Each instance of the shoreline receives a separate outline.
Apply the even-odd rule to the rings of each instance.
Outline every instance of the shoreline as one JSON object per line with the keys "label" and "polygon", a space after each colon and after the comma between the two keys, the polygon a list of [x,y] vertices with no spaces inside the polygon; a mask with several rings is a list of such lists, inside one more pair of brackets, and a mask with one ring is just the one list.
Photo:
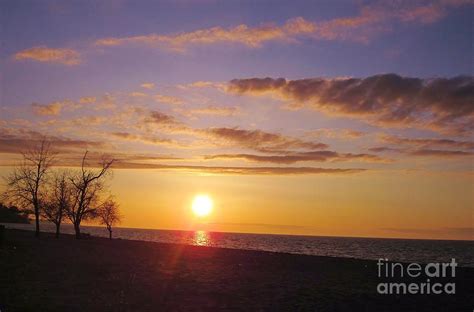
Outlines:
{"label": "shoreline", "polygon": [[305,255],[275,252],[199,246],[120,239],[111,240],[99,237],[77,240],[65,233],[55,240],[52,234],[46,233],[38,240],[28,231],[6,229],[4,246],[0,251],[0,307],[4,307],[6,311],[105,311],[214,311],[219,310],[300,311],[355,311],[359,310],[374,311],[378,310],[395,311],[401,310],[430,311],[472,309],[474,301],[470,296],[473,292],[474,269],[463,267],[457,269],[456,283],[457,291],[455,295],[379,295],[376,290],[378,282],[376,260]]}
{"label": "shoreline", "polygon": [[[162,230],[154,230],[127,228],[114,228],[113,237],[119,239],[164,243],[183,244],[193,246],[203,246],[245,250],[255,250],[294,254],[336,257],[370,260],[376,260],[387,257],[390,261],[403,263],[414,262],[422,264],[434,262],[448,262],[455,258],[459,266],[474,268],[474,257],[470,251],[474,251],[474,242],[467,241],[415,240],[372,238],[320,237],[314,236],[277,235],[194,231]],[[84,226],[82,232],[97,237],[108,237],[108,233],[104,227],[98,226]],[[7,228],[22,230],[34,230],[33,225],[24,225],[6,224]],[[54,233],[56,229],[52,224],[43,223],[42,228],[44,232]],[[74,230],[71,224],[64,224],[61,231],[66,234],[74,234]]]}

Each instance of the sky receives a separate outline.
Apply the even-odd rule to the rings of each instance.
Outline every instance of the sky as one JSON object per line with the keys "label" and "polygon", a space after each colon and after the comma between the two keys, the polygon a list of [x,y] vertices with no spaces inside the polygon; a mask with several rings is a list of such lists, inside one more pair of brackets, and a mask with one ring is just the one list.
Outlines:
{"label": "sky", "polygon": [[[121,226],[128,227],[312,235],[449,239],[473,239],[474,174],[473,167],[474,83],[472,57],[472,27],[473,1],[459,0],[416,1],[222,1],[214,0],[136,1],[4,1],[0,3],[1,20],[0,135],[0,174],[5,175],[18,163],[20,152],[46,137],[62,155],[58,167],[76,167],[82,154],[88,149],[92,166],[104,153],[116,158],[113,177],[107,182],[124,215]],[[214,201],[213,213],[200,219],[192,214],[192,200],[199,194],[207,194]]]}

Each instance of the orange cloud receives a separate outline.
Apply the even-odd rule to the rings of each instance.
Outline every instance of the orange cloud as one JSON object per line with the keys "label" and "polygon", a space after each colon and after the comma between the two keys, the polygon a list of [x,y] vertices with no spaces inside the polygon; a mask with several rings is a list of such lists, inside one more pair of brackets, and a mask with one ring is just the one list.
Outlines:
{"label": "orange cloud", "polygon": [[79,52],[71,49],[59,49],[49,48],[45,46],[39,46],[17,52],[14,56],[14,60],[32,60],[40,62],[56,63],[66,65],[76,65],[80,64],[81,60]]}
{"label": "orange cloud", "polygon": [[191,88],[213,88],[224,92],[226,89],[226,83],[221,82],[203,81],[195,81],[195,82],[187,84],[180,84],[176,86],[180,89],[181,89],[185,90]]}
{"label": "orange cloud", "polygon": [[91,104],[96,102],[96,97],[82,97],[79,99],[79,103],[84,104]]}
{"label": "orange cloud", "polygon": [[239,114],[239,108],[237,107],[222,107],[212,106],[208,106],[203,108],[185,109],[179,109],[176,111],[186,116],[191,118],[197,115],[218,116],[226,116],[224,117],[233,116]]}
{"label": "orange cloud", "polygon": [[53,103],[42,105],[43,104],[33,103],[31,105],[35,114],[43,116],[51,115],[55,116],[59,115],[63,106],[63,103],[59,102],[53,102]]}
{"label": "orange cloud", "polygon": [[264,43],[272,41],[279,41],[294,42],[299,36],[320,36],[317,31],[319,27],[315,22],[308,21],[301,17],[297,17],[287,20],[284,24],[280,26],[273,24],[264,24],[259,26],[253,27],[243,24],[231,28],[215,27],[171,35],[165,35],[155,34],[116,38],[108,38],[96,40],[95,44],[101,46],[115,46],[127,44],[146,44],[181,52],[185,50],[187,46],[194,45],[207,45],[221,43],[237,43],[252,48],[260,48]]}
{"label": "orange cloud", "polygon": [[162,145],[176,145],[176,142],[170,139],[160,138],[152,136],[149,136],[137,135],[125,132],[115,132],[111,134],[113,135],[112,136],[128,141],[139,141],[147,144]]}
{"label": "orange cloud", "polygon": [[332,35],[338,32],[356,28],[371,22],[370,18],[365,17],[360,17],[344,19],[337,19],[330,22],[317,23],[306,20],[302,17],[298,17],[287,20],[283,25],[268,24],[252,27],[244,24],[229,28],[215,27],[171,35],[165,35],[155,34],[116,38],[108,38],[96,40],[95,44],[101,46],[115,46],[127,44],[146,44],[169,49],[176,51],[184,51],[188,45],[206,45],[220,43],[235,43],[244,45],[251,48],[258,48],[267,42],[274,41],[295,42],[298,37],[304,36],[319,39],[347,39],[342,36]]}
{"label": "orange cloud", "polygon": [[439,0],[428,4],[417,2],[383,2],[370,6],[363,6],[358,15],[333,19],[325,21],[309,21],[300,16],[287,20],[283,25],[265,24],[253,27],[243,24],[233,27],[225,28],[220,26],[175,34],[165,35],[156,33],[126,37],[119,37],[103,38],[95,41],[95,45],[102,46],[115,46],[127,44],[145,44],[180,52],[185,51],[188,46],[197,45],[207,45],[221,43],[236,43],[252,48],[260,48],[264,43],[273,41],[288,42],[296,42],[301,36],[318,40],[346,40],[366,42],[372,37],[382,32],[388,31],[393,23],[406,23],[411,22],[432,23],[437,21],[446,15],[450,8],[473,3],[467,0]]}
{"label": "orange cloud", "polygon": [[224,42],[239,43],[251,47],[260,47],[262,43],[275,40],[285,40],[289,39],[289,33],[293,35],[308,32],[308,25],[305,26],[303,21],[297,22],[289,21],[285,26],[281,27],[270,25],[263,25],[253,28],[243,24],[235,27],[226,29],[221,27],[216,27],[198,30],[186,33],[181,33],[174,35],[164,35],[154,34],[120,38],[108,38],[97,40],[95,44],[101,46],[115,46],[130,43],[137,43],[148,44],[163,47],[177,51],[184,51],[187,45],[206,44],[212,44]]}
{"label": "orange cloud", "polygon": [[365,132],[349,129],[315,129],[317,130],[312,130],[307,133],[308,136],[313,137],[323,137],[341,139],[345,139],[350,140],[360,138],[367,134]]}
{"label": "orange cloud", "polygon": [[68,99],[53,102],[46,104],[32,103],[31,106],[35,114],[45,116],[58,116],[61,112],[66,111],[73,111],[84,107],[91,108],[95,110],[104,110],[116,108],[115,107],[114,97],[107,94],[98,99],[92,96],[82,97],[75,101]]}
{"label": "orange cloud", "polygon": [[133,92],[129,93],[129,96],[134,97],[146,97],[147,95],[147,94],[140,92]]}
{"label": "orange cloud", "polygon": [[142,86],[141,87],[148,89],[152,89],[156,86],[155,85],[154,83],[144,83],[140,85]]}
{"label": "orange cloud", "polygon": [[159,94],[156,94],[154,97],[157,102],[169,104],[174,105],[179,105],[183,104],[183,101],[179,98],[176,97]]}

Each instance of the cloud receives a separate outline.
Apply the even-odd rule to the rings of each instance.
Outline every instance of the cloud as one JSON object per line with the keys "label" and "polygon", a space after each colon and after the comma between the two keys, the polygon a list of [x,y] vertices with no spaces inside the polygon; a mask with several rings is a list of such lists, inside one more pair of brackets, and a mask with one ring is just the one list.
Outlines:
{"label": "cloud", "polygon": [[189,112],[194,115],[209,115],[228,116],[232,116],[238,114],[239,110],[238,107],[224,107],[208,106],[204,108],[191,109]]}
{"label": "cloud", "polygon": [[111,109],[115,108],[115,101],[114,97],[108,94],[106,94],[99,99],[98,101],[96,97],[88,96],[79,98],[79,100],[74,101],[66,99],[60,101],[56,101],[46,104],[32,103],[31,106],[35,114],[43,116],[56,116],[60,115],[64,111],[73,111],[85,107],[91,108],[95,110],[102,110]]}
{"label": "cloud", "polygon": [[224,144],[237,146],[243,148],[247,148],[262,152],[272,152],[290,149],[324,149],[328,147],[325,143],[304,141],[300,139],[288,137],[277,133],[271,133],[260,130],[246,130],[237,128],[221,127],[214,128],[208,128],[200,131],[207,135],[218,139]]}
{"label": "cloud", "polygon": [[46,104],[44,105],[36,103],[32,103],[31,105],[35,114],[43,116],[55,116],[59,115],[63,106],[63,103],[59,102],[51,102],[53,103]]}
{"label": "cloud", "polygon": [[405,3],[401,2],[392,2],[390,7],[387,9],[393,10],[392,14],[402,22],[419,22],[423,24],[430,24],[436,22],[448,14],[450,9],[466,5],[471,5],[473,4],[472,0],[441,0],[437,1],[424,1],[417,3],[415,1],[410,5],[404,7]]}
{"label": "cloud", "polygon": [[338,153],[333,151],[313,151],[311,152],[290,153],[283,155],[265,155],[243,154],[227,154],[209,155],[205,156],[205,159],[243,159],[256,162],[264,162],[280,164],[292,164],[297,162],[308,161],[324,162],[329,161],[335,162],[340,161],[348,161],[353,160],[371,162],[385,162],[387,161],[375,155],[367,154]]}
{"label": "cloud", "polygon": [[266,153],[285,152],[289,149],[304,150],[318,150],[328,148],[328,145],[320,142],[307,141],[297,138],[286,136],[282,134],[263,131],[258,129],[252,130],[243,129],[236,127],[220,127],[198,128],[191,127],[184,123],[178,120],[173,116],[159,111],[153,110],[149,111],[140,109],[139,113],[144,115],[139,126],[139,128],[149,131],[154,130],[141,127],[148,125],[154,126],[170,134],[184,134],[203,139],[212,146],[238,148],[248,149]]}
{"label": "cloud", "polygon": [[72,119],[66,120],[61,121],[62,123],[82,127],[87,126],[98,126],[103,125],[110,121],[110,117],[108,115],[107,117],[103,116],[95,116],[88,115],[84,116],[78,117]]}
{"label": "cloud", "polygon": [[444,147],[453,148],[474,149],[474,142],[468,141],[461,141],[449,139],[442,139],[420,138],[407,138],[403,137],[386,135],[382,135],[379,139],[383,142],[398,145],[409,145],[421,147]]}
{"label": "cloud", "polygon": [[160,125],[174,125],[179,123],[173,116],[165,114],[161,112],[157,111],[150,111],[147,116],[145,120],[146,122],[155,124]]}
{"label": "cloud", "polygon": [[82,104],[91,104],[96,102],[96,97],[82,97],[79,99],[79,103]]}
{"label": "cloud", "polygon": [[141,84],[141,87],[144,88],[148,89],[152,89],[156,86],[154,85],[156,84],[148,82],[146,83]]}
{"label": "cloud", "polygon": [[361,131],[349,129],[316,129],[307,132],[307,135],[313,137],[323,137],[349,140],[356,139],[363,137],[367,133]]}
{"label": "cloud", "polygon": [[182,160],[183,158],[171,156],[169,155],[158,155],[152,154],[154,155],[138,154],[126,154],[114,153],[114,159],[115,159],[120,162],[136,161],[161,160]]}
{"label": "cloud", "polygon": [[146,97],[147,95],[147,94],[140,92],[133,92],[129,93],[129,96],[134,97]]}
{"label": "cloud", "polygon": [[153,110],[149,111],[143,111],[138,112],[145,115],[139,117],[139,122],[136,126],[137,129],[145,131],[148,134],[153,133],[157,131],[171,135],[177,135],[181,134],[183,135],[198,136],[198,135],[202,136],[199,131],[193,128],[178,120],[173,116],[162,112]]}
{"label": "cloud", "polygon": [[184,84],[180,84],[176,85],[176,87],[182,90],[197,89],[211,88],[222,92],[225,92],[227,88],[227,83],[223,82],[209,81],[195,81],[195,82]]}
{"label": "cloud", "polygon": [[130,141],[137,141],[142,142],[147,144],[160,145],[176,145],[176,142],[170,139],[163,138],[159,138],[154,136],[146,136],[133,134],[126,132],[115,132],[111,133],[112,136],[123,140]]}
{"label": "cloud", "polygon": [[179,33],[174,35],[165,35],[155,34],[116,38],[106,38],[97,40],[95,44],[101,46],[113,46],[136,43],[147,44],[165,48],[176,51],[183,51],[189,45],[206,45],[225,42],[236,43],[255,48],[260,46],[265,42],[279,40],[287,40],[292,36],[304,33],[309,33],[312,29],[312,23],[306,21],[302,18],[298,18],[293,20],[289,20],[286,24],[280,27],[272,24],[250,27],[244,24],[229,28],[215,27],[188,32]]}
{"label": "cloud", "polygon": [[236,115],[240,114],[240,111],[238,107],[224,107],[212,106],[208,106],[203,108],[185,109],[181,109],[175,110],[178,112],[188,117],[192,118],[196,116],[196,115],[215,116],[222,116],[227,117]]}
{"label": "cloud", "polygon": [[216,174],[247,175],[297,175],[320,174],[352,174],[364,172],[366,169],[353,168],[353,169],[326,168],[304,167],[234,167],[212,166],[197,166],[175,165],[141,163],[120,162],[114,164],[115,168],[153,169],[172,170],[176,170],[190,172]]}
{"label": "cloud", "polygon": [[[266,155],[258,155],[247,153],[230,153],[204,156],[206,160],[217,159],[242,159],[257,162],[266,162],[282,164],[289,164],[306,161],[332,162],[349,161],[378,162],[388,162],[389,160],[375,155],[363,153],[339,153],[332,151],[327,151],[328,145],[320,142],[308,141],[297,138],[287,136],[277,133],[273,133],[260,130],[248,130],[235,127],[193,128],[186,125],[176,120],[173,116],[157,111],[148,111],[144,121],[158,126],[160,130],[165,130],[170,134],[185,134],[197,137],[203,138],[205,143],[209,143],[213,146],[256,151]],[[168,140],[158,139],[153,136],[145,135],[139,135],[119,132],[113,134],[121,138],[129,140],[140,141],[151,144],[178,144]]]}
{"label": "cloud", "polygon": [[56,63],[66,65],[77,65],[81,63],[80,53],[71,49],[59,49],[49,48],[45,46],[37,46],[17,52],[14,56],[14,60],[32,60],[40,62]]}
{"label": "cloud", "polygon": [[368,149],[369,151],[377,153],[386,152],[403,152],[403,149],[397,148],[388,147],[384,146],[380,146],[382,147],[373,147]]}
{"label": "cloud", "polygon": [[253,27],[243,24],[233,27],[225,28],[219,26],[171,35],[152,34],[127,37],[105,38],[96,41],[94,45],[103,46],[115,46],[127,44],[145,44],[174,51],[181,52],[185,51],[188,46],[197,45],[208,45],[222,43],[229,43],[240,44],[252,48],[260,48],[264,43],[273,41],[288,42],[295,42],[298,37],[306,35],[314,37],[318,36],[315,32],[318,27],[316,23],[308,21],[301,17],[297,17],[287,20],[284,24],[280,26],[270,23]]}
{"label": "cloud", "polygon": [[[465,150],[470,150],[474,149],[474,142],[448,139],[418,138],[411,138],[388,135],[380,135],[379,140],[385,143],[391,144],[393,146],[382,146],[369,148],[368,150],[375,153],[392,152],[400,153],[411,156],[430,157],[450,158],[470,156],[474,155],[473,153]],[[449,149],[439,149],[439,147],[440,147]]]}
{"label": "cloud", "polygon": [[95,41],[95,45],[109,47],[130,44],[145,44],[174,51],[183,52],[190,46],[201,45],[209,45],[221,43],[231,43],[243,45],[252,48],[258,48],[268,42],[286,42],[295,43],[300,38],[307,38],[315,40],[345,40],[367,42],[376,35],[391,30],[396,23],[416,23],[427,24],[436,22],[446,15],[451,8],[473,3],[465,0],[440,0],[433,2],[420,1],[414,2],[392,2],[382,1],[369,6],[362,6],[357,14],[353,16],[342,17],[324,21],[310,21],[300,17],[291,18],[281,25],[271,23],[252,26],[243,24],[227,28],[219,26],[174,34],[165,35],[156,33],[124,37],[117,37],[103,38]]}
{"label": "cloud", "polygon": [[218,83],[210,81],[196,81],[192,83],[186,85],[186,87],[199,88],[204,88],[213,87],[215,88],[222,87],[222,83]]}
{"label": "cloud", "polygon": [[64,153],[77,149],[102,148],[108,146],[105,143],[97,141],[80,140],[57,136],[46,135],[42,133],[30,130],[6,128],[0,128],[0,153],[21,153],[36,146],[44,139],[50,142],[54,149],[59,152]]}
{"label": "cloud", "polygon": [[443,150],[425,149],[422,149],[411,152],[411,155],[418,156],[443,157],[441,158],[452,157],[458,157],[473,156],[474,154],[474,153],[462,151],[452,150]]}
{"label": "cloud", "polygon": [[116,97],[110,94],[106,93],[95,103],[94,109],[97,110],[112,110],[116,108]]}
{"label": "cloud", "polygon": [[304,150],[311,150],[326,149],[328,145],[318,142],[305,141],[297,138],[290,137],[277,133],[273,133],[260,130],[247,130],[234,127],[193,128],[179,121],[173,116],[157,111],[147,111],[143,120],[143,124],[153,125],[170,134],[184,134],[205,139],[206,141],[214,146],[249,149],[265,153],[285,152],[289,149]]}
{"label": "cloud", "polygon": [[[353,174],[366,171],[366,169],[354,168],[345,169],[335,168],[293,167],[242,167],[208,166],[176,165],[149,163],[141,163],[138,161],[149,160],[175,160],[180,158],[167,156],[145,155],[131,155],[118,153],[113,156],[118,160],[114,164],[114,168],[139,169],[150,169],[173,170],[201,173],[216,174],[247,175],[296,175],[319,174]],[[55,165],[70,166],[79,166],[81,153],[85,150],[92,148],[99,149],[99,151],[92,151],[90,160],[92,164],[99,159],[101,149],[107,147],[106,143],[95,141],[75,140],[73,139],[55,136],[48,136],[38,132],[21,129],[16,129],[2,128],[0,134],[0,153],[20,153],[29,148],[36,146],[41,140],[45,138],[51,143],[55,150],[63,154]],[[128,140],[141,140],[141,137],[126,133],[113,133],[112,135]]]}
{"label": "cloud", "polygon": [[396,152],[394,153],[399,153],[410,156],[425,157],[434,157],[446,159],[453,158],[473,156],[474,154],[473,152],[469,152],[460,150],[446,150],[423,148],[413,148],[393,147],[381,146],[379,147],[374,147],[367,149],[370,151],[376,153],[383,153],[387,152],[391,153]]}
{"label": "cloud", "polygon": [[[111,154],[105,153],[99,150],[88,152],[88,163],[93,166],[97,164],[100,164],[104,157],[105,154],[107,158],[114,159],[114,168],[121,169],[128,169],[145,167],[148,163],[153,165],[153,161],[177,161],[182,160],[181,158],[165,155],[157,155],[155,154],[151,155],[143,154],[125,153],[114,151]],[[59,166],[76,167],[80,166],[85,150],[76,151],[73,153],[63,154],[56,158],[55,166]],[[129,168],[128,166],[122,164],[130,164]]]}
{"label": "cloud", "polygon": [[[156,125],[159,130],[172,135],[183,134],[203,139],[200,141],[180,144],[174,141],[157,139],[153,136],[119,132],[113,134],[123,139],[140,141],[151,144],[173,144],[180,147],[213,147],[256,151],[265,155],[257,155],[249,153],[225,153],[204,156],[205,159],[243,159],[258,162],[268,162],[282,164],[289,164],[306,161],[334,162],[347,161],[380,162],[389,162],[390,160],[379,156],[365,153],[341,153],[324,150],[330,146],[324,143],[304,140],[276,133],[269,132],[257,129],[253,130],[242,129],[235,127],[192,128],[178,121],[173,116],[157,111],[147,111],[143,121],[148,124]],[[144,128],[149,134],[151,129]]]}
{"label": "cloud", "polygon": [[306,108],[323,112],[329,115],[352,117],[376,125],[384,127],[410,127],[428,129],[436,131],[460,134],[469,134],[474,128],[474,76],[460,76],[452,78],[437,78],[429,79],[402,77],[395,74],[383,74],[362,78],[317,78],[294,80],[263,78],[235,79],[230,82],[228,92],[251,95],[274,94],[287,101],[292,109],[299,109]]}
{"label": "cloud", "polygon": [[[366,169],[354,168],[345,169],[335,168],[293,167],[242,167],[208,166],[176,165],[149,163],[140,163],[140,161],[147,160],[179,160],[180,158],[165,156],[114,153],[114,157],[117,161],[113,164],[115,169],[146,169],[173,170],[189,172],[213,174],[248,175],[297,175],[320,174],[354,174],[366,171]],[[54,165],[61,166],[79,166],[81,154],[87,149],[94,148],[99,150],[90,152],[90,160],[91,164],[97,162],[102,154],[100,150],[107,147],[106,143],[95,141],[75,140],[73,139],[55,136],[46,136],[41,133],[29,130],[2,128],[0,132],[0,153],[20,153],[35,146],[45,138],[51,143],[55,150],[63,154]],[[127,133],[113,133],[114,136],[127,140],[142,140],[142,137]]]}
{"label": "cloud", "polygon": [[160,94],[156,94],[154,97],[154,98],[157,102],[174,105],[179,105],[183,104],[183,101],[179,98],[171,96],[164,95]]}

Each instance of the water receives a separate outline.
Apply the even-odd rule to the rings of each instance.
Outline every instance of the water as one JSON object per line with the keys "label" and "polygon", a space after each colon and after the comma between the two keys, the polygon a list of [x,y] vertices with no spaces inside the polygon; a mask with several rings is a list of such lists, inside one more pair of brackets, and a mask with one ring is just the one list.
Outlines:
{"label": "water", "polygon": [[[116,228],[113,233],[115,238],[171,243],[176,243],[201,246],[208,246],[252,250],[259,250],[310,255],[328,256],[376,260],[380,258],[387,258],[392,261],[415,262],[421,263],[436,262],[449,262],[453,257],[462,266],[474,267],[474,241],[419,240],[364,238],[277,235],[259,234],[228,233],[197,231],[180,231],[126,228]],[[108,237],[108,232],[102,227],[82,226],[82,232],[97,236]],[[7,228],[34,230],[34,224],[5,224]],[[41,228],[43,232],[55,232],[54,225],[42,223]],[[71,224],[64,224],[61,232],[73,234],[74,230]]]}

